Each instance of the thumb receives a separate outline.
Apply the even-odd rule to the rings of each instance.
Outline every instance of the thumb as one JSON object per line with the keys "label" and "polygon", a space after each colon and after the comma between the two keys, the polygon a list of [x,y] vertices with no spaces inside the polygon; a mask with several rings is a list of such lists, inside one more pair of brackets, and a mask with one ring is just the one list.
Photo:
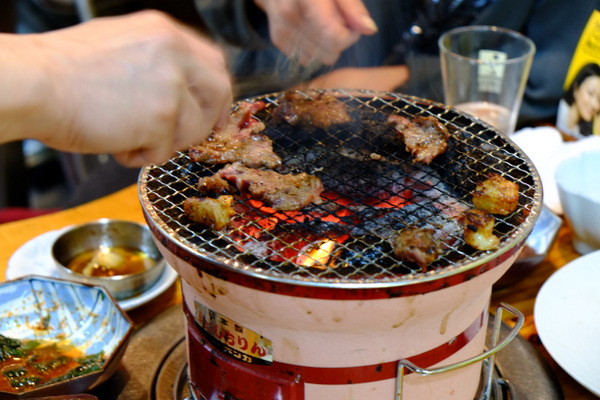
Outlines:
{"label": "thumb", "polygon": [[371,35],[377,32],[378,28],[375,22],[371,17],[369,12],[361,0],[336,0],[338,10],[343,17],[348,27],[364,35]]}

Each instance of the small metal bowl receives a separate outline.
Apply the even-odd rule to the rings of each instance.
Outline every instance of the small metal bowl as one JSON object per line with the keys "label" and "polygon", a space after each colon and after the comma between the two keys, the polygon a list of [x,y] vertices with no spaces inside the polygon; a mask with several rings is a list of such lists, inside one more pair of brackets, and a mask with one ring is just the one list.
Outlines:
{"label": "small metal bowl", "polygon": [[103,361],[99,369],[77,376],[55,382],[24,389],[16,393],[0,390],[0,399],[20,399],[36,397],[76,394],[92,389],[108,379],[117,369],[124,354],[133,331],[133,323],[117,304],[106,288],[87,285],[55,278],[32,276],[27,276],[16,280],[0,283],[0,335],[21,341],[35,340],[44,343],[52,343],[62,346],[73,347],[85,355],[103,354]]}
{"label": "small metal bowl", "polygon": [[[165,268],[165,261],[153,241],[149,230],[146,225],[128,221],[107,219],[103,219],[70,227],[54,241],[51,251],[60,277],[79,282],[106,287],[116,299],[123,300],[140,294],[150,287],[159,279]],[[104,260],[116,260],[121,262],[135,253],[137,258],[143,257],[148,262],[149,266],[144,265],[142,271],[133,273],[111,269],[112,276],[93,276],[91,266],[97,266],[110,261],[98,261],[104,253]],[[86,255],[90,257],[93,253],[95,258],[87,263],[85,273],[71,269],[77,258]],[[123,256],[115,251],[129,252]],[[84,266],[85,261],[78,266]]]}

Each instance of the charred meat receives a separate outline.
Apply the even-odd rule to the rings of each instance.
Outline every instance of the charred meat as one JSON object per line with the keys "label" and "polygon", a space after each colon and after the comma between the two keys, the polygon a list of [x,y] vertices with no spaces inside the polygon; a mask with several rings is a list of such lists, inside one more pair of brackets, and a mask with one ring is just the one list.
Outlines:
{"label": "charred meat", "polygon": [[249,167],[260,167],[275,168],[281,164],[281,159],[273,151],[273,143],[267,136],[260,133],[265,129],[265,124],[253,118],[253,114],[265,107],[264,102],[243,102],[238,105],[237,109],[232,112],[225,126],[214,129],[212,133],[202,144],[190,147],[188,152],[191,161],[212,164],[224,164],[234,162],[240,162]]}
{"label": "charred meat", "polygon": [[236,193],[238,191],[234,187],[230,185],[228,181],[223,179],[220,175],[216,174],[211,176],[200,178],[197,184],[197,189],[200,194],[205,195],[215,194],[220,195],[228,195]]}
{"label": "charred meat", "polygon": [[472,198],[473,205],[477,208],[485,211],[491,214],[508,215],[515,211],[518,205],[519,193],[519,188],[517,184],[506,179],[498,174],[489,174],[486,180],[478,183]]}
{"label": "charred meat", "polygon": [[486,212],[478,209],[468,210],[464,215],[463,223],[464,227],[464,239],[467,244],[478,250],[484,251],[497,249],[500,244],[499,238],[493,233],[495,222],[495,218]]}
{"label": "charred meat", "polygon": [[436,231],[430,228],[422,228],[414,226],[409,226],[401,231],[394,241],[393,247],[395,256],[400,259],[409,262],[415,263],[425,272],[428,265],[436,259],[443,251],[442,241],[435,237]]}
{"label": "charred meat", "polygon": [[205,198],[197,197],[187,198],[184,202],[184,212],[191,220],[207,227],[211,227],[219,231],[229,225],[231,218],[236,213],[231,206],[234,197],[226,195],[215,198]]}
{"label": "charred meat", "polygon": [[285,93],[278,99],[279,105],[274,109],[273,114],[275,120],[284,121],[293,126],[299,126],[310,130],[315,128],[326,129],[333,125],[341,124],[350,122],[350,118],[345,104],[336,97],[327,93],[315,92],[308,92],[304,95],[300,93],[290,91]]}
{"label": "charred meat", "polygon": [[442,124],[433,116],[416,116],[414,120],[398,115],[392,115],[388,117],[388,124],[392,125],[396,130],[397,135],[405,144],[406,150],[410,152],[413,158],[413,162],[421,162],[425,164],[430,164],[434,158],[445,152],[447,145],[447,141],[450,135],[446,127]]}
{"label": "charred meat", "polygon": [[249,168],[240,163],[234,163],[228,165],[216,173],[217,177],[226,182],[242,194],[249,194],[253,199],[261,201],[276,210],[283,211],[289,211],[302,209],[312,203],[317,204],[323,203],[320,195],[324,189],[320,179],[315,176],[306,173],[292,174],[281,174],[274,171]]}

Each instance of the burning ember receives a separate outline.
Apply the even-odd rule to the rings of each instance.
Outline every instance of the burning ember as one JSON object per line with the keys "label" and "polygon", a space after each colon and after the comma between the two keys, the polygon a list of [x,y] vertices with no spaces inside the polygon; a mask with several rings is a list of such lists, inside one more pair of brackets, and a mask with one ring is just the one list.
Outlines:
{"label": "burning ember", "polygon": [[295,263],[301,266],[308,267],[313,267],[323,269],[327,269],[327,263],[331,257],[331,255],[337,244],[336,240],[324,239],[316,248],[311,244],[309,249],[303,249],[302,254],[296,258]]}
{"label": "burning ember", "polygon": [[367,263],[392,254],[391,246],[399,230],[409,225],[417,225],[435,230],[437,238],[446,246],[451,246],[462,233],[462,227],[456,219],[469,207],[449,195],[444,183],[433,177],[425,176],[423,172],[418,171],[373,192],[369,198],[358,201],[350,197],[343,196],[337,191],[326,191],[320,196],[325,200],[323,204],[298,211],[277,211],[254,199],[246,198],[233,207],[237,213],[227,233],[228,238],[240,252],[250,254],[260,259],[266,259],[276,262],[290,262],[299,267],[321,269],[342,268],[353,263]]}

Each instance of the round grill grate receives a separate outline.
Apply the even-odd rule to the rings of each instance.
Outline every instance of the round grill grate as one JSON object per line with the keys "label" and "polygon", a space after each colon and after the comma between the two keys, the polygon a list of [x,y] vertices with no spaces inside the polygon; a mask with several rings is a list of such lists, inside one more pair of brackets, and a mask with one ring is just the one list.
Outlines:
{"label": "round grill grate", "polygon": [[[265,279],[290,283],[335,285],[396,285],[431,279],[454,274],[483,264],[524,242],[540,212],[542,191],[539,175],[526,155],[507,138],[483,122],[451,108],[422,99],[393,93],[328,90],[346,105],[352,117],[352,122],[309,132],[275,120],[273,114],[280,92],[247,100],[266,102],[266,107],[253,116],[267,125],[264,133],[272,139],[274,150],[282,159],[281,173],[306,172],[318,176],[324,184],[326,201],[322,205],[308,207],[300,212],[277,212],[242,199],[244,211],[235,216],[236,226],[219,232],[192,222],[183,213],[183,201],[195,195],[197,179],[214,174],[221,167],[191,163],[186,153],[181,153],[162,165],[143,168],[139,181],[139,196],[149,224],[172,242],[210,265]],[[465,244],[456,222],[460,211],[472,207],[471,196],[476,184],[489,173],[497,173],[520,185],[519,209],[505,217],[497,216],[495,232],[501,239],[501,248],[492,252],[477,251]],[[446,152],[428,165],[413,163],[403,144],[396,140],[393,128],[386,124],[387,117],[393,114],[411,117],[419,115],[436,117],[451,133]],[[454,245],[424,271],[394,257],[391,245],[398,230],[408,225],[424,225],[443,230],[455,238]],[[319,258],[318,248],[328,241],[336,242],[324,258]]]}

